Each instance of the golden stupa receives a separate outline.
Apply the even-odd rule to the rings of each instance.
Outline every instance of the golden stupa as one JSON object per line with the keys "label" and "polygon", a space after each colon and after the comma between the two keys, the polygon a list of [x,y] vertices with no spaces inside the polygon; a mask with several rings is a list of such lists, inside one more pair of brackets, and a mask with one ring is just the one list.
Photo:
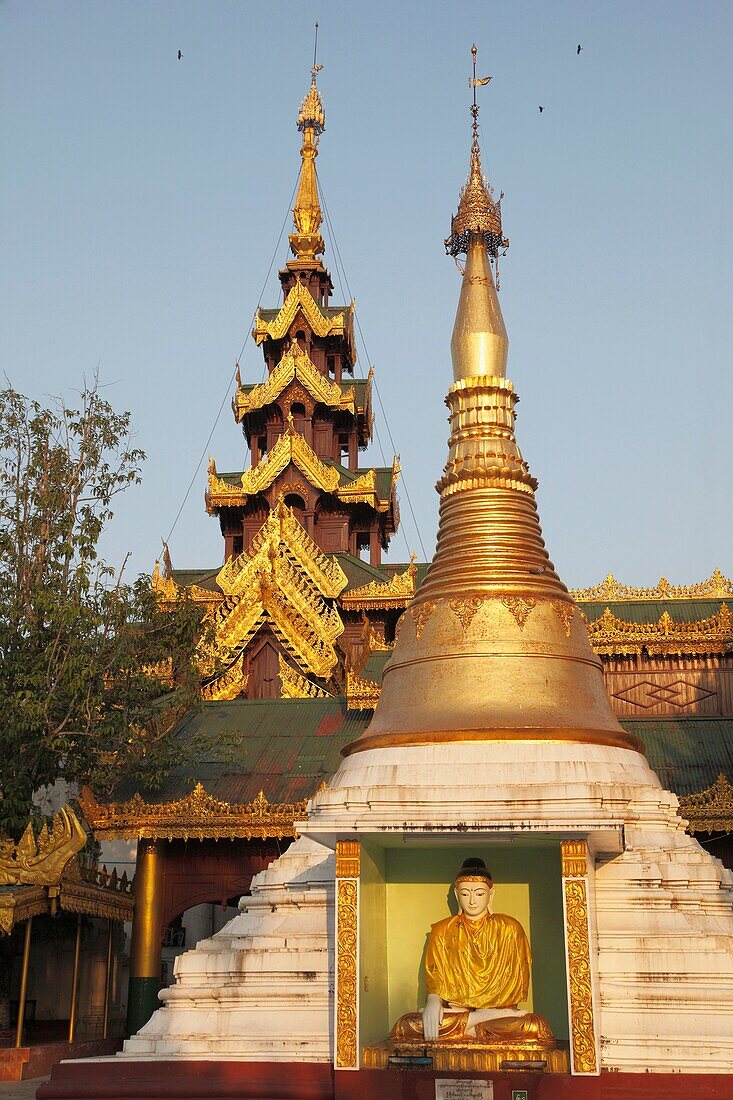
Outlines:
{"label": "golden stupa", "polygon": [[513,434],[517,396],[506,374],[508,341],[492,267],[508,244],[502,233],[500,200],[495,202],[481,168],[477,114],[475,105],[470,170],[445,247],[450,254],[467,256],[451,344],[454,381],[446,398],[451,429],[448,460],[436,489],[441,493],[437,550],[424,581],[400,625],[395,650],[385,670],[380,702],[369,728],[346,751],[352,753],[376,747],[465,740],[521,739],[583,742],[641,750],[641,743],[617,723],[603,682],[601,662],[591,648],[583,618],[554,569],[543,540],[535,500],[536,485]]}

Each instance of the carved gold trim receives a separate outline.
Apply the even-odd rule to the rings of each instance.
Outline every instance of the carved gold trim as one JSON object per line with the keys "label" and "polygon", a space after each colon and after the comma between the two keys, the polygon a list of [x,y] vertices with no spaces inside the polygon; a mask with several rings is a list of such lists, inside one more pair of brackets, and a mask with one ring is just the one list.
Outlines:
{"label": "carved gold trim", "polygon": [[725,577],[717,567],[706,581],[687,586],[674,586],[663,576],[656,586],[646,588],[621,584],[610,572],[600,584],[587,588],[569,590],[571,595],[577,601],[595,602],[600,601],[616,602],[635,600],[655,600],[720,599],[733,597],[733,581]]}
{"label": "carved gold trim", "polygon": [[381,695],[381,684],[359,676],[352,668],[346,668],[345,692],[348,710],[370,710],[375,708]]}
{"label": "carved gold trim", "polygon": [[478,595],[468,595],[463,597],[450,599],[450,608],[456,614],[465,633],[468,629],[475,616],[485,601],[485,597]]}
{"label": "carved gold trim", "polygon": [[243,570],[255,559],[257,564],[263,564],[271,557],[272,549],[281,545],[296,562],[320,592],[328,598],[337,598],[349,581],[336,558],[325,555],[307,533],[292,511],[281,499],[271,511],[263,525],[253,539],[250,550],[227,562],[217,576],[217,582],[225,593],[229,594],[247,587],[246,578],[239,578]]}
{"label": "carved gold trim", "polygon": [[415,605],[410,606],[409,611],[411,617],[415,625],[415,636],[418,641],[421,637],[424,629],[436,609],[437,605],[434,601],[425,601]]}
{"label": "carved gold trim", "polygon": [[241,477],[241,487],[246,495],[253,495],[261,492],[272,484],[276,477],[292,462],[296,465],[312,484],[329,493],[335,493],[340,484],[340,474],[335,468],[324,463],[311,448],[304,437],[289,426],[287,430],[281,435],[271,449],[257,465],[249,468]]}
{"label": "carved gold trim", "polygon": [[262,316],[262,312],[258,311],[253,330],[253,336],[257,345],[261,344],[266,337],[277,340],[286,336],[299,311],[301,311],[308,325],[314,334],[320,337],[350,335],[353,322],[354,306],[353,302],[341,312],[330,317],[324,316],[312,295],[302,283],[295,282],[276,318],[268,322]]}
{"label": "carved gold trim", "polygon": [[561,861],[563,877],[583,877],[587,875],[587,866],[588,854],[587,845],[584,840],[566,840],[561,843]]}
{"label": "carved gold trim", "polygon": [[503,596],[501,599],[502,604],[509,610],[522,631],[531,612],[537,606],[537,598],[530,596]]}
{"label": "carved gold trim", "polygon": [[45,914],[55,915],[59,907],[67,911],[119,921],[129,921],[132,917],[134,902],[131,883],[124,872],[119,878],[115,870],[110,874],[105,868],[87,868],[79,863],[78,856],[73,856],[64,868],[60,882],[43,884],[16,884],[0,893],[0,934],[9,934],[15,925],[35,916]]}
{"label": "carved gold trim", "polygon": [[566,636],[570,638],[572,621],[574,617],[576,609],[575,605],[564,601],[554,600],[550,603],[562,625]]}
{"label": "carved gold trim", "polygon": [[106,838],[194,839],[215,838],[280,838],[297,836],[293,822],[305,815],[306,801],[271,804],[262,790],[250,803],[232,804],[212,798],[198,782],[191,793],[181,799],[166,803],[147,803],[138,793],[126,803],[99,804],[89,789],[85,788],[79,800],[85,815],[96,836]]}
{"label": "carved gold trim", "polygon": [[[569,1058],[567,1050],[558,1049],[538,1052],[536,1047],[532,1050],[521,1047],[508,1046],[500,1050],[483,1048],[476,1044],[463,1046],[457,1043],[450,1046],[438,1046],[429,1048],[433,1071],[448,1071],[486,1073],[501,1073],[503,1063],[507,1061],[518,1062],[533,1062],[539,1057],[547,1063],[545,1073],[569,1073]],[[365,1047],[363,1053],[363,1068],[368,1069],[389,1069],[389,1058],[394,1052],[387,1041]],[[414,1050],[420,1053],[426,1049],[424,1045]]]}
{"label": "carved gold trim", "polygon": [[336,1050],[335,1065],[337,1069],[359,1069],[358,1042],[358,879],[360,868],[360,842],[346,840],[336,842],[336,999],[335,1010]]}
{"label": "carved gold trim", "polygon": [[681,797],[679,801],[679,814],[688,821],[689,833],[702,832],[733,831],[733,785],[722,772],[712,786],[702,791]]}
{"label": "carved gold trim", "polygon": [[354,414],[356,406],[353,387],[345,390],[318,371],[307,354],[294,337],[289,346],[284,352],[280,361],[264,383],[255,386],[247,393],[242,386],[238,388],[234,403],[235,416],[238,423],[246,415],[276,401],[290,383],[296,379],[301,383],[314,400],[332,408],[345,410]]}
{"label": "carved gold trim", "polygon": [[336,868],[335,873],[337,878],[360,878],[360,863],[361,845],[359,841],[351,840],[339,840],[336,845]]}
{"label": "carved gold trim", "polygon": [[0,894],[0,934],[9,935],[14,926],[23,922],[32,917],[50,912],[50,903],[47,889],[39,886],[20,886],[15,889]]}
{"label": "carved gold trim", "polygon": [[230,701],[243,694],[246,690],[250,675],[243,673],[243,660],[239,658],[220,676],[215,680],[203,686],[201,690],[201,696],[206,701]]}
{"label": "carved gold trim", "polygon": [[389,581],[383,582],[373,581],[344,593],[341,598],[341,605],[350,610],[369,610],[400,608],[405,607],[414,595],[417,569],[413,560],[404,572],[394,575]]}
{"label": "carved gold trim", "polygon": [[46,886],[58,884],[67,865],[87,843],[87,834],[69,805],[65,805],[54,815],[51,831],[44,822],[37,836],[30,821],[16,845],[11,839],[0,839],[0,886],[15,885],[37,885]]}
{"label": "carved gold trim", "polygon": [[677,622],[665,611],[656,623],[635,623],[618,618],[607,607],[598,618],[586,623],[591,644],[598,655],[640,655],[644,650],[651,656],[681,656],[687,654],[713,655],[725,653],[733,649],[733,616],[727,604],[722,603],[716,615],[692,622]]}
{"label": "carved gold trim", "polygon": [[595,1074],[598,1069],[595,1033],[587,887],[587,844],[583,841],[562,841],[561,848],[565,912],[566,944],[570,1010],[570,1037],[572,1057],[572,1072],[576,1074]]}
{"label": "carved gold trim", "polygon": [[281,698],[289,699],[320,698],[331,698],[330,694],[325,690],[298,673],[285,661],[279,652],[278,657],[279,673],[281,684]]}

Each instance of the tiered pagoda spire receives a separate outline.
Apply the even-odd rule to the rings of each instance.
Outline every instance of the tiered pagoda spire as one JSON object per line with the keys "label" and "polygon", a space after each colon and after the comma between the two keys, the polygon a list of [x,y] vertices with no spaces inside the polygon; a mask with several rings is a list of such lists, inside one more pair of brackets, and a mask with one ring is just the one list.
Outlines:
{"label": "tiered pagoda spire", "polygon": [[457,740],[555,739],[637,747],[636,739],[626,733],[615,718],[603,683],[601,663],[591,648],[584,623],[545,551],[534,495],[537,484],[521,454],[514,433],[516,394],[506,375],[508,340],[492,270],[500,249],[505,248],[500,209],[481,171],[475,86],[489,81],[476,81],[474,52],[473,132],[469,179],[462,191],[445,248],[450,255],[467,254],[451,345],[454,381],[447,395],[451,429],[448,460],[437,488],[441,498],[436,555],[401,625],[394,652],[385,671],[380,705],[368,730],[351,746],[352,752],[384,745],[410,745]]}
{"label": "tiered pagoda spire", "polygon": [[[216,647],[226,672],[205,687],[207,699],[306,697],[341,694],[355,669],[350,655],[363,650],[364,612],[381,640],[392,638],[397,617],[414,591],[414,568],[405,569],[399,599],[392,590],[394,577],[381,571],[381,557],[399,523],[396,486],[400,471],[397,457],[388,468],[361,467],[358,458],[372,437],[372,376],[355,380],[354,303],[330,306],[333,283],[323,263],[322,214],[314,162],[326,117],[316,79],[321,66],[313,64],[311,84],[298,112],[297,127],[302,136],[300,177],[293,211],[294,229],[289,238],[292,255],[279,273],[284,298],[278,308],[257,311],[252,336],[264,355],[268,378],[260,384],[244,384],[238,372],[233,411],[251,450],[251,465],[245,471],[219,472],[213,457],[209,463],[206,510],[220,519],[226,564],[186,585],[195,597],[210,602],[216,626]],[[157,576],[168,597],[176,575],[167,567],[165,580]]]}

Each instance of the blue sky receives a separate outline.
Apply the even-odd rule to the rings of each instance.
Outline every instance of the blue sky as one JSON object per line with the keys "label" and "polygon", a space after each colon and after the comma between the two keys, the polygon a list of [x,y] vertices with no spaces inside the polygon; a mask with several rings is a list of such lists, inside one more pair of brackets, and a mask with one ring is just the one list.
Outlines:
{"label": "blue sky", "polygon": [[[4,372],[17,388],[35,397],[72,392],[98,367],[110,401],[133,412],[137,443],[148,453],[143,484],[121,501],[104,550],[117,563],[129,549],[134,571],[148,570],[173,523],[221,406],[210,448],[221,470],[246,464],[245,444],[229,410],[229,381],[241,347],[245,380],[261,378],[262,355],[247,336],[300,165],[295,117],[309,80],[313,23],[319,19],[320,84],[328,117],[317,167],[369,353],[360,345],[360,371],[372,363],[424,545],[432,554],[437,518],[435,483],[445,459],[447,431],[443,398],[451,379],[449,343],[460,280],[442,245],[469,162],[469,45],[478,43],[480,73],[494,76],[481,98],[483,164],[503,198],[504,226],[512,244],[502,266],[501,300],[510,337],[509,374],[520,393],[518,440],[540,484],[538,501],[549,552],[567,584],[592,584],[610,570],[628,583],[700,581],[716,566],[733,574],[731,486],[731,95],[733,4],[712,2],[396,3],[202,3],[0,0],[0,210],[0,345]],[[172,560],[178,567],[213,566],[222,559],[218,524],[204,513],[205,461],[171,537]],[[421,548],[402,486],[403,537],[394,539],[393,561]],[[284,235],[261,304],[277,304],[276,270],[287,257]],[[381,412],[377,424],[388,463],[393,453]],[[326,262],[336,276],[333,242],[327,237]],[[370,461],[383,462],[375,442]]]}

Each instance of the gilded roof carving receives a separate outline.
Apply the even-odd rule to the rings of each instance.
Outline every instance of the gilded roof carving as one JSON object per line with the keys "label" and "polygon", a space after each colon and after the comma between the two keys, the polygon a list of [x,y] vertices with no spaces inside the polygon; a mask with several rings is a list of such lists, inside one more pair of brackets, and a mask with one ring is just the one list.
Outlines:
{"label": "gilded roof carving", "polygon": [[733,581],[726,577],[716,567],[709,579],[696,584],[685,586],[673,585],[663,576],[655,587],[639,587],[622,584],[610,573],[597,585],[590,587],[570,590],[570,594],[575,601],[591,602],[602,601],[615,602],[641,600],[681,600],[707,598],[718,599],[733,598]]}
{"label": "gilded roof carving", "polygon": [[237,804],[224,802],[210,796],[198,782],[193,790],[183,798],[169,803],[146,803],[138,793],[128,802],[101,805],[86,787],[80,800],[86,817],[98,837],[131,839],[216,838],[292,837],[296,835],[293,822],[304,815],[306,802],[271,804],[262,790],[251,802]]}
{"label": "gilded roof carving", "polygon": [[375,708],[381,693],[381,685],[368,679],[360,677],[353,669],[347,669],[346,676],[345,692],[349,710],[370,710]]}
{"label": "gilded roof carving", "polygon": [[373,581],[344,593],[341,600],[342,605],[350,610],[404,608],[414,596],[417,571],[413,556],[410,565],[403,573],[395,574],[389,581],[383,582]]}
{"label": "gilded roof carving", "polygon": [[236,698],[245,692],[249,677],[243,672],[242,663],[242,657],[238,659],[216,679],[207,683],[202,689],[201,694],[204,701],[229,701]]}
{"label": "gilded roof carving", "polygon": [[397,456],[393,462],[388,497],[382,497],[378,491],[376,470],[371,469],[355,478],[349,478],[342,470],[321,460],[302,435],[296,432],[291,417],[286,430],[259,463],[244,472],[239,485],[229,483],[218,475],[214,461],[210,460],[206,498],[209,513],[220,507],[244,506],[248,498],[266,491],[291,463],[306,477],[311,485],[323,491],[334,495],[345,503],[366,503],[376,511],[385,512],[396,506],[395,487],[401,471]]}
{"label": "gilded roof carving", "polygon": [[703,791],[679,798],[680,815],[689,821],[689,832],[712,832],[733,830],[733,785],[722,772],[713,785]]}
{"label": "gilded roof carving", "polygon": [[262,316],[262,311],[258,311],[253,330],[253,336],[258,346],[267,338],[279,340],[287,336],[293,323],[300,312],[312,332],[319,337],[334,336],[347,336],[351,342],[355,304],[353,302],[339,313],[329,316],[324,314],[307,288],[301,282],[296,282],[291,289],[280,311],[273,320],[268,321]]}
{"label": "gilded roof carving", "polygon": [[281,686],[281,698],[287,699],[322,698],[330,698],[329,693],[300,674],[289,665],[279,653],[278,657]]}
{"label": "gilded roof carving", "polygon": [[733,649],[733,616],[726,603],[722,603],[716,615],[693,622],[676,622],[665,610],[656,623],[636,623],[617,618],[608,607],[599,618],[586,623],[593,649],[600,655],[639,655],[644,651],[653,656],[681,656],[685,654],[700,654],[711,655],[725,653]]}
{"label": "gilded roof carving", "polygon": [[296,379],[300,381],[314,400],[330,407],[355,413],[356,401],[353,387],[345,390],[318,371],[304,350],[300,348],[297,339],[293,338],[278,364],[265,382],[248,391],[239,386],[233,404],[236,419],[239,423],[244,416],[277,400],[288,385]]}
{"label": "gilded roof carving", "polygon": [[[225,596],[216,611],[216,632],[217,648],[231,652],[241,651],[266,617],[287,648],[305,670],[319,678],[328,677],[338,662],[338,656],[332,642],[343,633],[344,626],[337,608],[326,601],[336,598],[347,584],[347,578],[337,561],[324,555],[306,533],[284,501],[280,499],[255,537],[249,550],[228,561],[216,577]],[[231,679],[231,691],[235,690],[237,680]]]}

